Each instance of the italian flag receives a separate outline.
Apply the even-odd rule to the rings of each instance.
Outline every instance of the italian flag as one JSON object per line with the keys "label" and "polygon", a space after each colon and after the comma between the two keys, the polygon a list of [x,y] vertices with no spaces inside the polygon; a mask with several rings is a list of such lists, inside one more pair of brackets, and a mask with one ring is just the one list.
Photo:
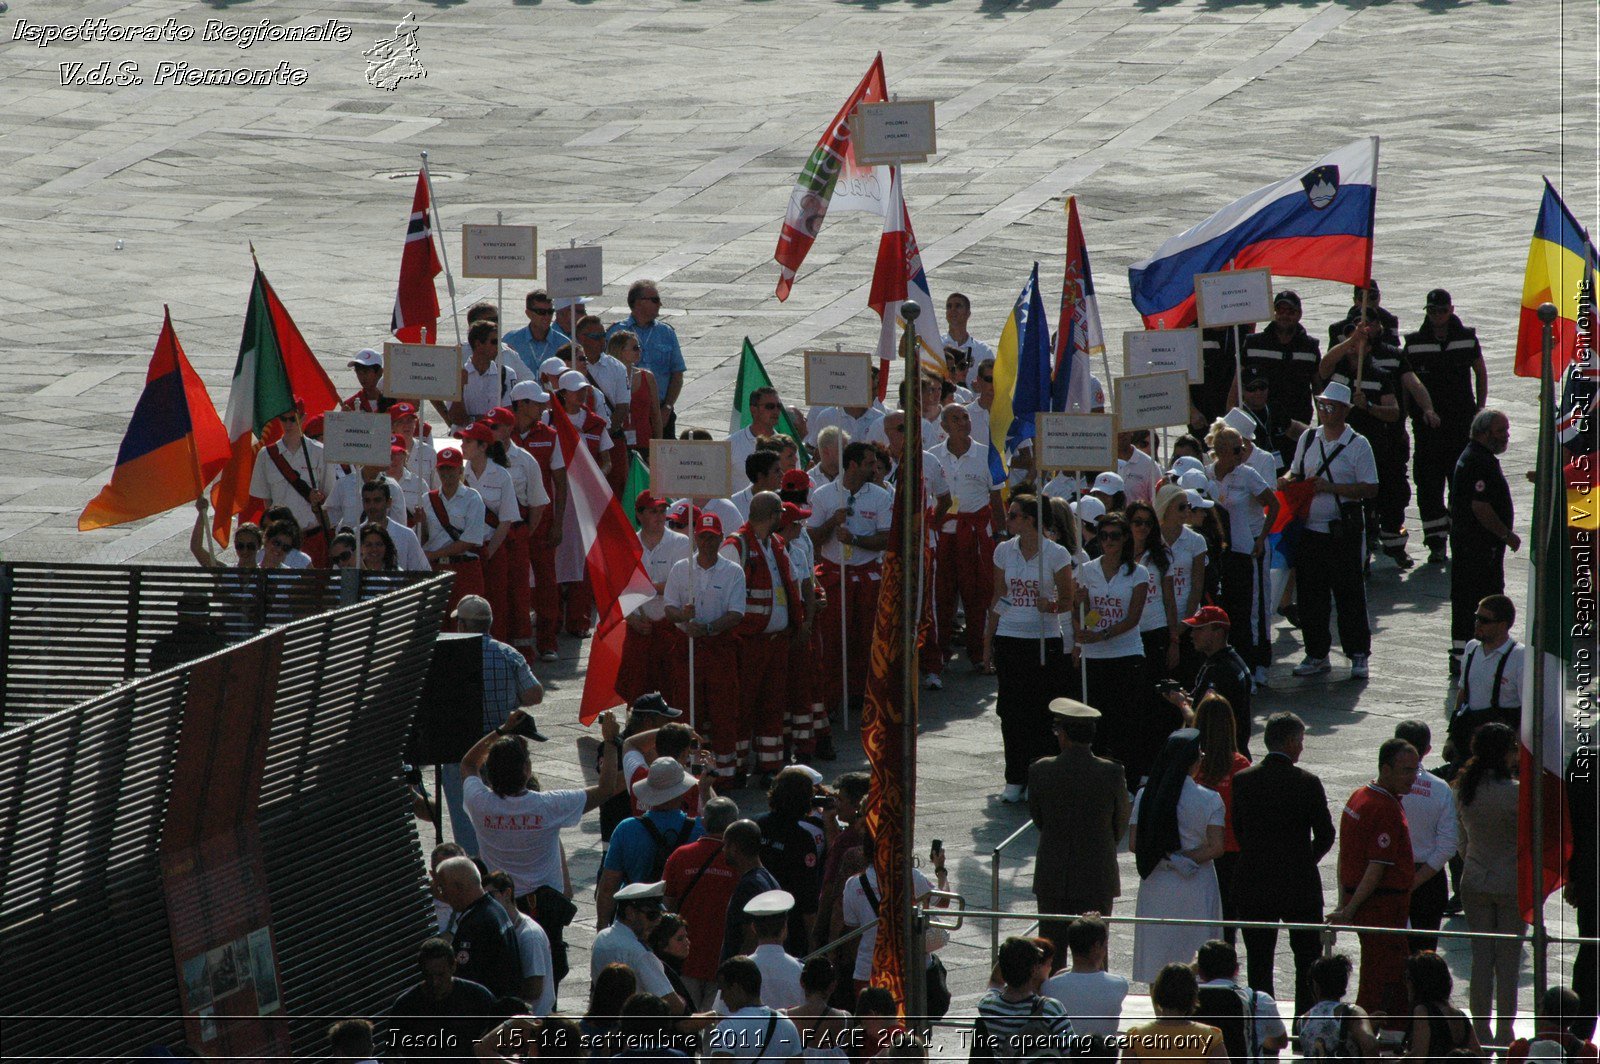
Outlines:
{"label": "italian flag", "polygon": [[557,433],[563,453],[567,456],[568,502],[581,535],[585,563],[600,621],[592,637],[580,710],[580,721],[587,726],[603,711],[620,704],[615,688],[625,633],[624,617],[655,596],[655,589],[641,563],[642,549],[638,536],[601,470],[559,402],[550,407],[550,423]]}
{"label": "italian flag", "polygon": [[257,263],[224,423],[230,443],[230,456],[212,493],[214,538],[225,547],[229,542],[235,516],[242,522],[260,517],[249,495],[251,477],[259,447],[276,439],[281,434],[273,419],[294,409],[297,398],[304,404],[306,418],[325,412],[339,404],[336,390]]}
{"label": "italian flag", "polygon": [[[734,391],[734,402],[730,427],[730,435],[752,424],[750,408],[752,394],[759,389],[773,386],[771,379],[760,360],[751,340],[747,336],[744,340]],[[799,460],[802,467],[809,461],[808,453],[801,436],[795,429],[786,410],[780,410],[775,432],[793,440],[799,451]],[[742,475],[742,470],[735,470],[736,475]]]}
{"label": "italian flag", "polygon": [[[1528,601],[1532,627],[1525,671],[1520,759],[1518,874],[1519,901],[1524,919],[1530,922],[1548,895],[1563,884],[1572,846],[1563,780],[1566,721],[1564,710],[1567,677],[1572,673],[1575,616],[1571,566],[1572,556],[1562,450],[1554,428],[1555,407],[1549,362],[1541,386],[1540,419]],[[1542,879],[1535,885],[1535,827],[1534,794],[1542,793]],[[1533,720],[1542,721],[1542,740],[1534,746]],[[1535,654],[1542,665],[1543,685],[1535,684]]]}

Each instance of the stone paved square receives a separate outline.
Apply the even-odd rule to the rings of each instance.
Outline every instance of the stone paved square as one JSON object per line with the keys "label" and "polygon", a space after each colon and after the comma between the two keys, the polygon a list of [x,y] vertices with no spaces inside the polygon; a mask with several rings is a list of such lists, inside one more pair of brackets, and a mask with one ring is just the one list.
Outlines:
{"label": "stone paved square", "polygon": [[[1375,274],[1406,329],[1418,322],[1424,292],[1443,284],[1485,343],[1493,404],[1510,414],[1514,441],[1505,461],[1526,537],[1536,389],[1509,374],[1519,295],[1542,174],[1557,182],[1580,219],[1596,218],[1596,5],[1569,0],[1330,0],[859,0],[556,2],[297,0],[272,4],[13,0],[0,23],[0,478],[0,554],[10,560],[187,563],[188,509],[125,527],[78,534],[75,516],[107,477],[153,347],[164,304],[219,410],[224,409],[250,282],[249,244],[341,391],[354,387],[343,360],[386,335],[418,152],[429,151],[448,256],[457,265],[464,222],[537,223],[541,247],[604,244],[606,295],[591,307],[616,321],[630,280],[657,278],[688,362],[680,425],[725,431],[741,339],[751,337],[780,388],[798,402],[805,346],[871,346],[878,321],[865,306],[880,224],[868,214],[831,213],[787,304],[775,300],[772,249],[793,182],[817,135],[881,48],[891,92],[938,100],[939,155],[906,173],[906,194],[937,304],[952,289],[971,294],[974,334],[993,344],[1010,303],[1037,258],[1052,318],[1061,262],[1064,196],[1077,195],[1112,353],[1136,321],[1125,267],[1220,206],[1362,134],[1382,135]],[[1422,565],[1403,577],[1381,562],[1370,587],[1377,631],[1371,683],[1291,681],[1294,635],[1280,628],[1272,686],[1257,713],[1291,706],[1311,723],[1307,759],[1336,803],[1371,774],[1377,746],[1405,716],[1440,723],[1446,701],[1447,577]],[[1026,815],[998,802],[993,685],[957,669],[943,694],[925,696],[918,849],[944,838],[956,889],[975,907],[988,906],[989,853]],[[552,669],[540,726],[557,737],[545,780],[570,782],[584,649],[570,640]],[[364,53],[414,13],[424,74],[386,91],[367,84]],[[39,44],[23,28],[74,26],[99,17],[116,26],[193,28],[190,42]],[[987,976],[988,928],[971,922],[947,951],[959,1012],[974,1004]],[[339,22],[349,39],[317,43],[204,41],[208,19],[239,29],[265,20],[280,28]],[[160,64],[304,71],[303,85],[181,85]],[[599,839],[592,818],[570,843],[582,927],[590,924]],[[1349,305],[1344,286],[1295,280],[1314,336]],[[1002,906],[1031,906],[1026,844],[1002,868]],[[140,85],[67,84],[103,62],[113,76],[136,63]],[[494,283],[457,278],[459,306],[496,295]],[[1526,553],[1508,559],[1508,591],[1523,605]],[[505,285],[506,322],[520,322],[520,282]],[[1127,971],[1130,935],[1116,931],[1112,970]],[[581,1012],[586,981],[574,975],[562,1004]],[[1547,907],[1553,930],[1573,927],[1558,897]],[[1464,1000],[1466,949],[1448,948]],[[1122,869],[1129,910],[1135,877],[1130,856]],[[853,740],[834,770],[860,765]]]}

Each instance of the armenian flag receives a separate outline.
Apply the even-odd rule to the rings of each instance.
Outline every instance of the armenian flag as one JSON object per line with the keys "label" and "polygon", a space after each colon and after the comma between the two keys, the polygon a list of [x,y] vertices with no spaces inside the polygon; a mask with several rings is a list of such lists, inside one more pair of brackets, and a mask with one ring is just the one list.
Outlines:
{"label": "armenian flag", "polygon": [[84,531],[116,525],[155,515],[196,499],[228,461],[230,451],[227,433],[200,378],[186,359],[167,310],[147,374],[146,383],[126,430],[110,481],[79,515],[78,529]]}

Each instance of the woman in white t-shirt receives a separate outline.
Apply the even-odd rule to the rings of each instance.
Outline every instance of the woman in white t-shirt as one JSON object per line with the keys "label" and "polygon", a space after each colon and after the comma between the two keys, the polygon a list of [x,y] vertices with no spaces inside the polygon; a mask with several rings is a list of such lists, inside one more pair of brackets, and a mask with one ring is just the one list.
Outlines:
{"label": "woman in white t-shirt", "polygon": [[1061,614],[1069,610],[1074,600],[1074,585],[1068,549],[1041,536],[1037,520],[1039,505],[1035,495],[1021,493],[1012,495],[1006,510],[1007,528],[1013,535],[995,548],[993,603],[985,621],[984,668],[994,670],[998,678],[997,712],[1000,717],[1005,757],[1003,802],[1023,801],[1028,767],[1034,759],[1055,753],[1058,748],[1052,733],[1048,704],[1059,693],[1064,667],[1061,636]]}
{"label": "woman in white t-shirt", "polygon": [[1131,527],[1122,513],[1111,513],[1100,519],[1096,531],[1102,554],[1077,570],[1077,600],[1085,609],[1074,620],[1079,653],[1087,665],[1087,687],[1083,700],[1103,713],[1094,752],[1122,761],[1132,790],[1144,771],[1138,747],[1139,723],[1145,710],[1144,649],[1138,628],[1148,599],[1149,573],[1131,554]]}
{"label": "woman in white t-shirt", "polygon": [[[1169,567],[1177,618],[1181,621],[1194,615],[1200,607],[1206,583],[1208,547],[1204,536],[1189,526],[1193,506],[1186,490],[1176,484],[1164,484],[1158,489],[1155,506],[1161,541],[1171,559]],[[1179,623],[1180,649],[1179,663],[1172,675],[1187,687],[1199,666],[1199,656],[1187,637],[1188,629]]]}
{"label": "woman in white t-shirt", "polygon": [[1243,440],[1237,431],[1220,423],[1208,439],[1217,457],[1211,471],[1212,495],[1224,523],[1229,548],[1220,557],[1222,606],[1232,620],[1229,641],[1254,672],[1257,683],[1264,683],[1271,658],[1269,616],[1270,588],[1266,536],[1279,511],[1275,490],[1246,462]]}

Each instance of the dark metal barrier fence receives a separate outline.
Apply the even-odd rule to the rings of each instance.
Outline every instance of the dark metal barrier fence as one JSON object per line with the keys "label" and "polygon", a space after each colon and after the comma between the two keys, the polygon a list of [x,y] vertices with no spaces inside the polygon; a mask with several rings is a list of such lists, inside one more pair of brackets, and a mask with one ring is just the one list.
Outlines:
{"label": "dark metal barrier fence", "polygon": [[5,730],[0,731],[0,1011],[7,1053],[22,1058],[126,1054],[154,1042],[177,1043],[185,1036],[159,849],[169,808],[197,798],[171,793],[193,663],[149,674],[150,652],[173,630],[179,596],[203,595],[232,634],[261,631],[206,662],[240,658],[261,639],[282,642],[277,677],[261,677],[262,691],[275,685],[257,815],[285,1022],[297,1055],[322,1052],[328,1017],[379,1014],[415,976],[415,949],[434,927],[408,795],[400,775],[401,754],[443,616],[449,580],[427,574],[340,579],[328,572],[296,574],[292,581],[237,581],[232,573],[119,567],[7,565],[0,569],[0,666]]}

